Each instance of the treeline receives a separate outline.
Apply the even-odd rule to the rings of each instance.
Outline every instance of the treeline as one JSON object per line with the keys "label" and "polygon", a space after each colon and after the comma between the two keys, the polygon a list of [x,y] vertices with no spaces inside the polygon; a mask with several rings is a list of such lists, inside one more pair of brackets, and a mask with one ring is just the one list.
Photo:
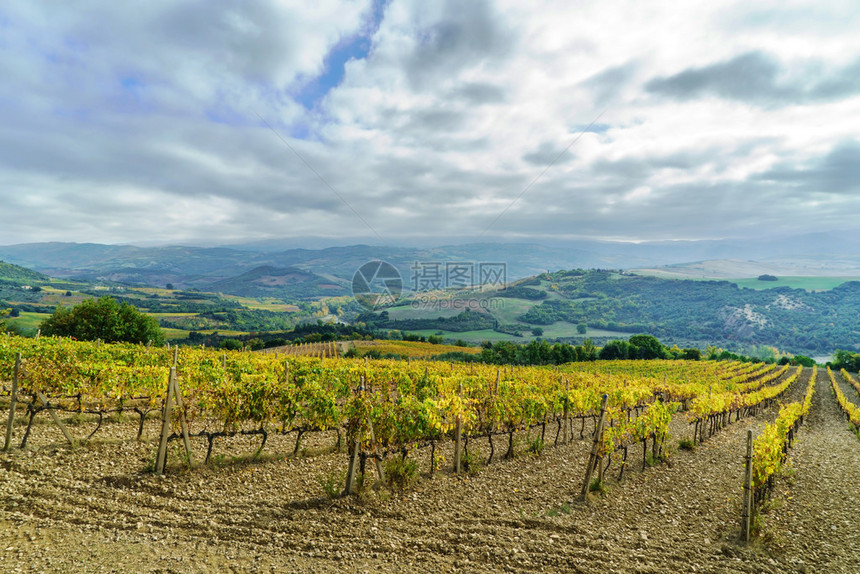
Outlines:
{"label": "treeline", "polygon": [[834,358],[830,365],[835,369],[839,370],[844,368],[848,371],[855,372],[860,372],[860,353],[843,350],[837,350],[834,354]]}
{"label": "treeline", "polygon": [[530,365],[555,365],[573,362],[604,360],[623,360],[677,359],[700,360],[702,356],[700,349],[690,348],[686,349],[670,348],[664,345],[654,336],[645,334],[632,336],[629,340],[612,340],[600,349],[589,339],[585,339],[581,345],[573,345],[565,343],[550,343],[544,340],[536,340],[524,345],[504,341],[493,343],[485,342],[479,358],[483,362],[495,364]]}
{"label": "treeline", "polygon": [[350,325],[338,323],[323,323],[318,321],[314,323],[301,324],[292,329],[278,332],[253,332],[247,335],[221,335],[217,333],[207,334],[191,331],[186,339],[181,340],[176,342],[182,344],[233,349],[249,348],[253,350],[304,343],[323,342],[343,340],[371,340],[378,337],[378,333],[360,325]]}
{"label": "treeline", "polygon": [[219,329],[245,331],[285,331],[295,327],[296,320],[288,314],[259,309],[235,308],[223,308],[216,310],[207,310],[194,316],[159,320],[163,327],[189,330],[200,329]]}
{"label": "treeline", "polygon": [[498,321],[487,313],[474,312],[468,309],[452,317],[440,317],[433,319],[415,319],[391,320],[387,311],[383,311],[379,313],[366,312],[358,316],[357,321],[365,323],[370,328],[378,330],[394,330],[405,331],[428,330],[437,330],[457,332],[463,332],[476,330],[495,329],[498,325]]}

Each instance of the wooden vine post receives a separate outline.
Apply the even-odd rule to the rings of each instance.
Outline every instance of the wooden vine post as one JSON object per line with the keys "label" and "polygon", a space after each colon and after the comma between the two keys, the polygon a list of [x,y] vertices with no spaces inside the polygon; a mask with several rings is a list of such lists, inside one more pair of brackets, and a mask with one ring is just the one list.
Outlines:
{"label": "wooden vine post", "polygon": [[747,430],[747,444],[745,462],[744,496],[743,501],[742,530],[742,537],[744,542],[748,542],[750,538],[750,534],[752,509],[752,445],[753,441],[752,436],[752,430]]}
{"label": "wooden vine post", "polygon": [[5,438],[4,451],[8,451],[10,446],[17,400],[18,379],[21,361],[21,352],[16,353],[15,363],[13,371],[12,387],[11,391],[9,413]]}
{"label": "wooden vine post", "polygon": [[[455,437],[454,460],[454,473],[458,474],[461,472],[462,444],[462,418],[460,414],[457,414],[455,421]],[[458,388],[458,397],[462,399],[462,393],[463,389],[462,382],[460,382]]]}
{"label": "wooden vine post", "polygon": [[604,394],[602,400],[600,414],[595,430],[594,439],[592,448],[586,470],[585,477],[579,499],[581,501],[587,500],[591,478],[596,463],[599,462],[598,456],[600,445],[602,439],[608,395]]}
{"label": "wooden vine post", "polygon": [[[563,444],[567,444],[570,442],[569,437],[569,409],[568,405],[569,387],[569,383],[565,383],[565,394],[563,410],[563,439],[562,437]],[[560,380],[561,383],[561,377]]]}
{"label": "wooden vine post", "polygon": [[173,406],[172,382],[175,375],[175,367],[171,367],[164,407],[162,413],[162,426],[160,442],[156,462],[156,468],[155,470],[157,474],[163,474],[166,461],[167,447],[169,434],[171,423],[171,418]]}
{"label": "wooden vine post", "polygon": [[184,447],[186,451],[187,461],[189,468],[193,467],[192,453],[187,422],[183,406],[182,394],[180,391],[174,367],[171,373],[171,378],[173,382],[173,393],[174,391],[177,406],[180,411],[180,425],[183,438]]}
{"label": "wooden vine post", "polygon": [[372,422],[368,417],[368,421],[370,437],[373,450],[374,460],[378,478],[381,483],[385,483],[385,475],[379,450],[377,444]]}
{"label": "wooden vine post", "polygon": [[62,432],[64,436],[71,446],[74,446],[74,441],[70,434],[54,410],[50,405],[46,396],[41,391],[37,391],[37,397],[43,404],[45,409],[47,409],[52,419]]}
{"label": "wooden vine post", "polygon": [[[167,447],[171,429],[172,413],[175,400],[177,408],[182,409],[182,400],[176,380],[176,368],[174,365],[170,370],[164,408],[162,412],[162,427],[160,440],[155,469],[157,474],[163,474],[166,463],[167,453]],[[192,465],[192,455],[187,425],[184,413],[180,412],[180,424],[189,467]]]}
{"label": "wooden vine post", "polygon": [[[360,428],[356,428],[356,435],[348,466],[346,478],[346,483],[342,495],[352,495],[356,469],[358,463],[359,453],[361,443]],[[363,393],[365,386],[365,380],[363,375],[362,377],[358,393]]]}

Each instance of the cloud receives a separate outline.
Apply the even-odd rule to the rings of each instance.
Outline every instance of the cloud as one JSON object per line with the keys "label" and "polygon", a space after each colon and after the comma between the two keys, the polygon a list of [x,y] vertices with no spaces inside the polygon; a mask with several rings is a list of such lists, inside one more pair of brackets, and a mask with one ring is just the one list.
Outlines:
{"label": "cloud", "polygon": [[824,156],[809,162],[806,166],[798,167],[788,163],[783,163],[761,174],[758,179],[776,184],[782,187],[801,189],[814,194],[850,194],[853,198],[860,193],[860,143],[856,140],[849,140],[838,143]]}
{"label": "cloud", "polygon": [[860,92],[860,60],[848,66],[828,73],[823,77],[814,78],[814,72],[801,64],[791,69],[783,65],[774,57],[765,53],[755,51],[739,55],[727,61],[696,68],[690,68],[672,76],[655,78],[645,83],[645,89],[652,93],[683,100],[705,96],[712,96],[764,105],[785,105],[803,103],[816,100],[832,100],[851,96]]}
{"label": "cloud", "polygon": [[511,53],[515,43],[515,37],[496,13],[492,4],[486,0],[476,0],[465,2],[446,0],[439,14],[430,15],[430,21],[419,21],[413,30],[412,49],[404,56],[403,63],[413,87],[422,88],[443,77],[449,77],[466,67],[482,62],[497,60]]}
{"label": "cloud", "polygon": [[4,205],[0,243],[51,240],[118,242],[228,242],[283,237],[381,237],[392,245],[414,237],[440,243],[451,237],[516,237],[579,236],[636,239],[704,238],[757,233],[764,227],[811,231],[821,226],[857,226],[849,215],[859,211],[856,134],[860,132],[860,40],[854,32],[860,21],[837,2],[821,1],[812,10],[796,4],[787,16],[719,0],[681,11],[673,3],[587,0],[573,5],[548,1],[478,0],[462,2],[320,0],[311,4],[281,0],[209,3],[157,1],[135,6],[87,0],[66,6],[11,0],[0,5],[0,195]]}
{"label": "cloud", "polygon": [[610,105],[620,98],[624,90],[634,78],[639,66],[636,62],[631,61],[624,64],[607,68],[593,75],[580,83],[580,87],[593,92],[595,100],[602,105]]}

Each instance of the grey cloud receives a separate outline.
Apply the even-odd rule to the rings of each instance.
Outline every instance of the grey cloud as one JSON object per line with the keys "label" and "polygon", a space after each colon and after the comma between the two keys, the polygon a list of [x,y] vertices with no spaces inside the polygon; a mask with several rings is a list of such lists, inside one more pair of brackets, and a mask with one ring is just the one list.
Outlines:
{"label": "grey cloud", "polygon": [[410,120],[406,126],[406,130],[450,131],[464,126],[464,113],[459,111],[444,109],[429,109],[418,111],[410,115]]}
{"label": "grey cloud", "polygon": [[800,188],[809,192],[849,194],[854,195],[860,194],[860,142],[851,140],[842,142],[832,148],[830,152],[807,166],[798,168],[788,163],[783,163],[772,169],[759,175],[757,179],[778,184],[792,188]]}
{"label": "grey cloud", "polygon": [[[91,113],[98,117],[108,112],[163,113],[204,116],[208,113],[238,119],[254,107],[295,112],[299,107],[282,96],[306,75],[316,73],[322,66],[326,52],[337,40],[346,25],[359,26],[358,19],[327,17],[323,10],[308,13],[271,2],[244,2],[233,0],[215,3],[143,3],[133,6],[83,0],[72,5],[53,5],[49,19],[43,14],[44,10],[21,3],[0,9],[0,18],[8,18],[13,44],[0,45],[0,54],[6,51],[31,59],[26,67],[39,73],[43,79],[28,92],[32,99],[54,100],[60,91],[64,99],[54,107],[64,107],[74,113]],[[26,80],[21,71],[12,69],[13,76]]]}
{"label": "grey cloud", "polygon": [[546,141],[541,143],[538,149],[523,155],[522,159],[528,163],[535,166],[545,167],[554,161],[554,165],[558,165],[570,162],[574,157],[572,150],[567,150],[564,154],[559,155],[564,148],[556,142],[550,142]]}
{"label": "grey cloud", "polygon": [[[338,199],[268,130],[243,130],[216,125],[202,125],[174,120],[169,131],[161,124],[140,119],[125,126],[136,137],[125,137],[110,130],[87,130],[48,118],[37,131],[0,129],[0,146],[10,151],[0,155],[0,165],[7,171],[23,173],[48,174],[59,180],[58,186],[63,187],[63,181],[84,182],[91,190],[134,187],[142,190],[153,189],[187,198],[217,197],[270,208],[274,212],[317,210],[339,211],[342,207]],[[336,174],[327,168],[331,158],[318,156],[309,145],[301,153],[333,182],[338,182]],[[70,213],[84,213],[99,207],[82,202],[78,208],[71,208]],[[46,139],[42,133],[49,130],[54,134]]]}
{"label": "grey cloud", "polygon": [[489,84],[481,83],[464,83],[450,93],[450,97],[457,99],[463,99],[467,103],[476,105],[503,103],[506,99],[506,94],[500,87]]}
{"label": "grey cloud", "polygon": [[759,52],[749,52],[728,61],[699,68],[692,68],[666,78],[655,78],[646,83],[645,87],[647,91],[680,99],[687,99],[709,94],[729,99],[770,102],[787,100],[797,95],[797,91],[791,88],[781,87],[777,83],[781,68],[771,57]]}
{"label": "grey cloud", "polygon": [[[663,187],[643,201],[625,201],[624,197],[637,186],[635,181],[624,182],[614,181],[601,182],[590,179],[585,181],[556,182],[548,186],[540,186],[529,193],[494,226],[494,232],[534,234],[536,230],[551,235],[569,234],[590,237],[605,237],[610,228],[616,237],[657,239],[665,237],[668,229],[675,238],[723,237],[729,231],[758,234],[764,231],[797,233],[797,217],[808,210],[803,204],[804,193],[787,193],[760,182],[742,182],[698,183]],[[825,207],[820,210],[834,226],[855,227],[853,210],[846,211],[843,204],[841,212],[833,207]]]}
{"label": "grey cloud", "polygon": [[629,61],[621,65],[610,67],[594,75],[579,83],[579,86],[593,91],[595,100],[601,104],[605,105],[617,100],[620,96],[624,88],[630,84],[636,73],[639,66],[637,62],[633,61]]}
{"label": "grey cloud", "polygon": [[860,60],[842,69],[821,71],[812,66],[801,64],[784,66],[771,55],[758,51],[752,51],[726,61],[696,68],[691,68],[669,77],[654,78],[645,84],[646,91],[680,100],[685,100],[710,95],[732,100],[743,101],[765,106],[773,106],[839,99],[860,93]]}
{"label": "grey cloud", "polygon": [[829,100],[838,99],[860,93],[860,60],[857,61],[841,70],[833,76],[822,81],[813,87],[810,92],[813,99]]}
{"label": "grey cloud", "polygon": [[444,16],[440,21],[418,32],[418,42],[414,51],[406,56],[402,66],[416,90],[426,88],[438,80],[453,77],[461,70],[481,62],[501,59],[513,49],[515,38],[512,31],[506,27],[486,0],[463,2],[448,0],[445,5]]}
{"label": "grey cloud", "polygon": [[755,138],[748,141],[739,141],[730,146],[713,146],[702,149],[657,155],[650,155],[629,156],[611,160],[602,158],[594,161],[589,168],[594,175],[604,178],[609,177],[627,179],[644,183],[646,179],[661,169],[691,170],[710,163],[718,174],[731,167],[741,158],[747,157],[757,147],[773,143],[771,138]]}
{"label": "grey cloud", "polygon": [[283,16],[273,5],[264,3],[251,3],[232,0],[220,3],[217,10],[213,9],[200,10],[196,5],[177,5],[155,19],[153,28],[158,34],[158,41],[187,53],[189,57],[198,58],[217,68],[225,68],[237,75],[252,81],[268,83],[279,76],[279,69],[285,61],[292,60],[301,47],[294,44],[294,35],[281,28],[285,22]]}

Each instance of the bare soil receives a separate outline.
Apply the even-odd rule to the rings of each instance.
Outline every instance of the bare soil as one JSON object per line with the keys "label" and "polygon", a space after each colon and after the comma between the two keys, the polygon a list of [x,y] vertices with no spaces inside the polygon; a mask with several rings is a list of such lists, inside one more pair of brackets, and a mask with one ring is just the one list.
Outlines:
{"label": "bare soil", "polygon": [[[671,448],[669,462],[642,469],[642,446],[632,447],[623,479],[618,481],[618,460],[608,469],[606,491],[590,495],[588,503],[577,502],[590,445],[587,425],[584,439],[554,447],[555,425],[546,427],[547,446],[539,456],[525,452],[538,431],[520,435],[514,460],[500,460],[507,445],[495,439],[496,460],[460,477],[445,468],[429,476],[429,448],[414,452],[422,478],[405,492],[365,487],[359,496],[328,498],[321,484],[328,480],[340,485],[348,461],[345,452],[332,452],[335,433],[318,433],[304,439],[298,456],[292,458],[295,437],[270,437],[261,457],[252,459],[259,437],[239,437],[218,442],[210,466],[188,470],[182,467],[178,441],[172,443],[168,474],[159,477],[144,470],[154,458],[158,420],[148,420],[142,443],[133,440],[137,425],[134,419],[108,421],[90,443],[70,448],[45,413],[39,414],[28,448],[0,454],[0,563],[4,572],[402,572],[429,571],[498,572],[822,572],[847,573],[860,571],[860,443],[840,414],[825,373],[819,375],[813,407],[789,456],[789,469],[779,480],[767,512],[762,515],[761,533],[749,546],[738,543],[746,429],[758,432],[776,416],[777,406],[728,426],[692,451]],[[676,414],[669,447],[692,435],[692,428]],[[490,448],[484,439],[470,441],[469,452],[483,464]],[[800,400],[811,372],[807,368],[784,400]],[[69,426],[73,435],[84,437],[95,427],[91,420]],[[453,449],[447,443],[437,449],[450,465]],[[205,456],[203,440],[194,441],[196,460]],[[846,387],[845,395],[857,401],[856,392]],[[368,463],[367,483],[376,476]],[[18,443],[24,429],[15,428]]]}

